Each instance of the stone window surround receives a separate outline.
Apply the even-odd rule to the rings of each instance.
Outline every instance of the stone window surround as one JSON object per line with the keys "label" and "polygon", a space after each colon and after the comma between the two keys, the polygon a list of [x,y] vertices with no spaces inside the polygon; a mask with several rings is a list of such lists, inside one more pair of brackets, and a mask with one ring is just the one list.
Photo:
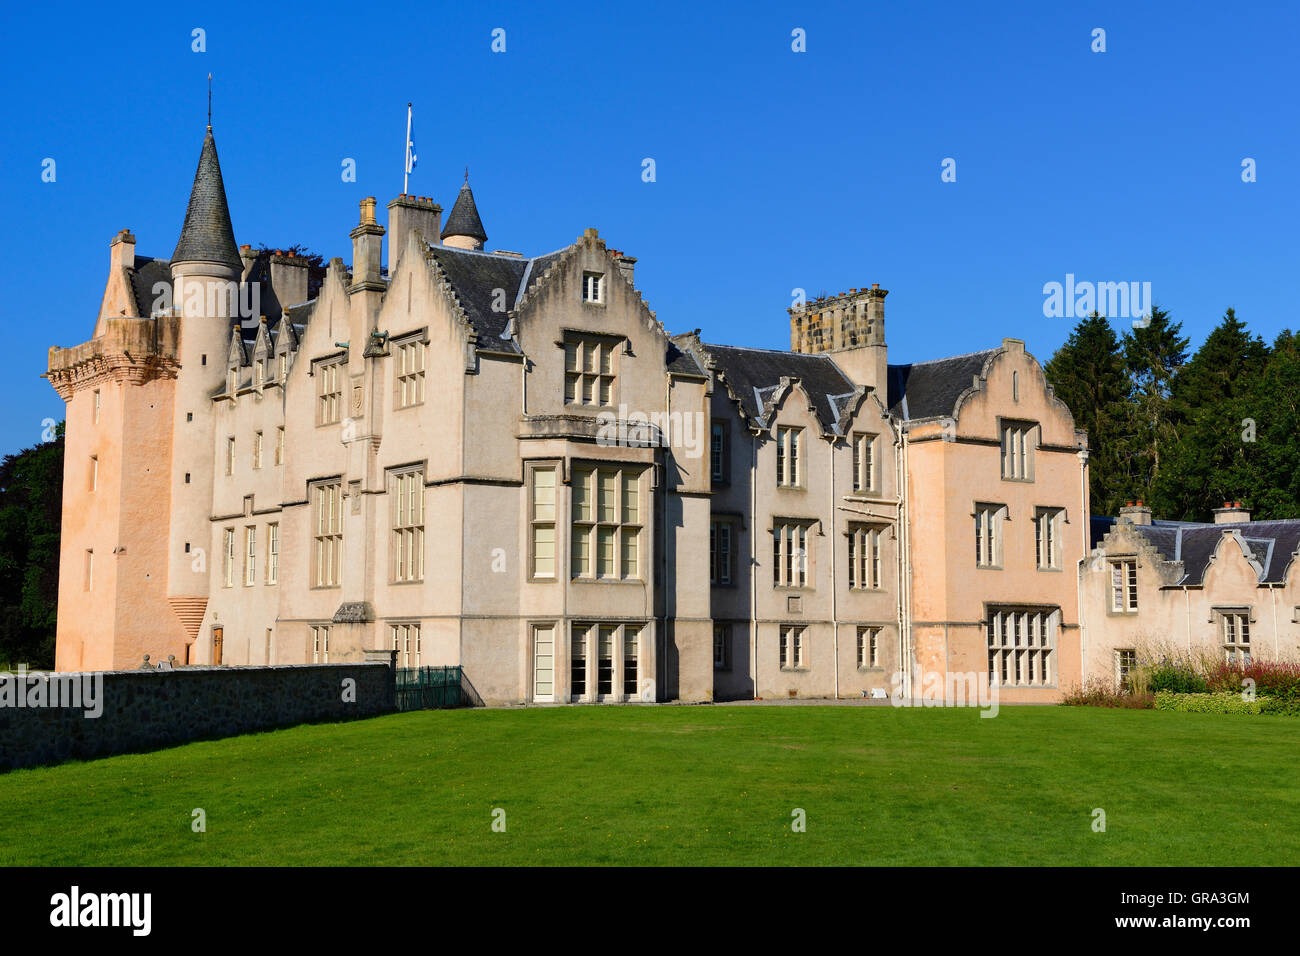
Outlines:
{"label": "stone window surround", "polygon": [[[527,524],[527,582],[532,583],[556,583],[560,581],[562,567],[560,543],[562,488],[567,487],[570,480],[562,459],[528,459],[523,462],[524,474],[524,487],[528,517]],[[534,485],[534,473],[538,471],[553,471],[555,477],[553,515],[549,522],[542,520],[541,524],[550,524],[552,529],[553,569],[551,574],[538,576],[535,572],[536,564],[534,528],[539,524],[535,514]]]}
{"label": "stone window surround", "polygon": [[[778,529],[803,527],[805,531],[805,546],[803,558],[803,572],[804,584],[791,584],[785,581],[784,564],[773,569],[775,574],[773,588],[782,591],[815,591],[815,585],[812,570],[813,543],[810,539],[824,535],[821,519],[790,516],[773,516],[767,534],[770,539],[775,539]],[[782,557],[786,554],[783,541]]]}
{"label": "stone window surround", "polygon": [[1058,566],[1046,566],[1036,562],[1036,570],[1046,572],[1053,572],[1060,573],[1064,571],[1064,540],[1065,526],[1069,524],[1068,509],[1058,506],[1034,506],[1034,529],[1036,554],[1038,546],[1038,539],[1039,519],[1046,513],[1050,512],[1056,515],[1055,538]]}
{"label": "stone window surround", "polygon": [[975,570],[1004,570],[1003,559],[1005,552],[1005,525],[1011,521],[1009,506],[1004,503],[976,501],[970,517],[976,522],[977,537],[980,533],[980,514],[991,511],[992,528],[990,540],[992,552],[991,559],[981,563],[977,558]]}
{"label": "stone window surround", "polygon": [[[999,416],[997,420],[998,430],[998,443],[1000,451],[1000,476],[1003,481],[1025,483],[1034,483],[1036,470],[1035,465],[1036,452],[1041,443],[1041,423],[1033,421]],[[1008,433],[1024,431],[1023,458],[1021,463],[1023,474],[1008,474],[1006,454]]]}
{"label": "stone window surround", "polygon": [[[560,329],[560,336],[555,344],[561,353],[562,371],[564,387],[562,404],[566,411],[589,410],[594,413],[613,408],[617,409],[620,403],[621,356],[633,356],[629,337],[621,333],[565,326]],[[593,374],[599,379],[604,376],[610,378],[610,401],[606,404],[600,404],[598,391],[597,402],[569,401],[567,397],[569,371],[567,359],[568,346],[574,339],[583,342],[598,340],[599,344],[608,346],[610,372],[606,375],[597,370],[589,374],[578,369],[580,390],[583,376]],[[580,394],[575,394],[575,398],[581,398]]]}
{"label": "stone window surround", "polygon": [[418,343],[426,346],[423,364],[418,374],[426,378],[427,386],[427,364],[428,358],[427,349],[430,339],[427,326],[422,328],[408,331],[391,337],[387,344],[393,367],[393,381],[394,409],[399,411],[424,405],[427,397],[427,391],[422,387],[420,401],[405,405],[400,402],[400,392],[401,384],[398,369],[400,364],[399,351],[402,347]]}
{"label": "stone window surround", "polygon": [[[858,625],[857,630],[856,641],[860,646],[864,638],[874,638],[874,648],[869,643],[864,647],[857,647],[857,668],[859,672],[883,672],[884,668],[879,662],[880,658],[880,639],[885,628],[880,625]],[[863,650],[867,651],[866,663],[863,663]]]}
{"label": "stone window surround", "polygon": [[[563,476],[568,495],[566,548],[561,549],[557,532],[557,579],[562,554],[566,555],[567,580],[589,584],[643,584],[647,579],[647,563],[644,551],[647,544],[646,531],[650,528],[649,495],[641,481],[651,469],[646,463],[595,459],[575,459],[568,462]],[[599,477],[601,472],[612,472],[616,475],[614,497],[615,522],[602,521],[599,512]],[[614,574],[599,574],[599,529],[602,525],[615,528],[613,551]],[[580,524],[590,531],[588,550],[588,574],[579,574],[572,558],[576,537],[575,526]],[[584,474],[591,474],[590,519],[579,519],[575,498],[577,477]],[[624,539],[626,531],[634,531],[636,542],[636,571],[629,576],[624,569]],[[625,483],[629,478],[636,485],[636,521],[625,521]],[[557,487],[557,501],[561,498]]]}
{"label": "stone window surround", "polygon": [[[1140,599],[1136,600],[1137,606],[1133,608],[1115,609],[1113,595],[1113,576],[1115,565],[1131,562],[1134,566],[1134,578],[1143,565],[1137,553],[1107,555],[1105,561],[1106,565],[1105,570],[1106,577],[1105,584],[1105,609],[1108,617],[1119,617],[1132,618],[1139,614],[1141,603]],[[1133,585],[1136,598],[1139,591],[1139,584],[1135,581]],[[1127,581],[1125,592],[1127,596]]]}
{"label": "stone window surround", "polygon": [[317,428],[326,427],[339,424],[343,417],[344,405],[343,396],[344,386],[343,377],[346,372],[347,350],[339,350],[312,360],[309,375],[314,379],[328,367],[335,366],[339,368],[338,391],[329,393],[338,396],[337,418],[326,421],[322,411],[322,401],[324,394],[319,390],[323,387],[319,382],[314,390],[313,422]]}

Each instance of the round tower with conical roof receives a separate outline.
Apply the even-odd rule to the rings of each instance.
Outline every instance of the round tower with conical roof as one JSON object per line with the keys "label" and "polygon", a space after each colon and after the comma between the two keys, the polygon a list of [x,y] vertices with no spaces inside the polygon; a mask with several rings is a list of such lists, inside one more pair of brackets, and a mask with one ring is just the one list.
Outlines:
{"label": "round tower with conical roof", "polygon": [[236,245],[213,133],[209,125],[203,143],[182,229],[170,265],[173,284],[173,305],[180,318],[179,370],[176,383],[172,441],[171,522],[169,530],[168,601],[192,640],[196,640],[208,601],[209,567],[220,556],[209,554],[211,531],[209,517],[213,494],[214,433],[213,398],[222,391],[232,330],[240,317],[242,262]]}
{"label": "round tower with conical roof", "polygon": [[468,180],[468,171],[466,170],[464,183],[452,208],[440,237],[445,245],[458,248],[474,250],[482,250],[487,239]]}

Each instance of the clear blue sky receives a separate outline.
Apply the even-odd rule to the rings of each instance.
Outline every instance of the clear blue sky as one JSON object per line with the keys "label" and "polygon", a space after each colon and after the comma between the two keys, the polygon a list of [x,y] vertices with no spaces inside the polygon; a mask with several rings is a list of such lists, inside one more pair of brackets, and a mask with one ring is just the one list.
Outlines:
{"label": "clear blue sky", "polygon": [[[1045,362],[1074,321],[1044,318],[1042,285],[1052,280],[1145,281],[1197,343],[1230,305],[1265,339],[1296,325],[1300,57],[1296,5],[1197,3],[907,3],[567,4],[421,3],[402,14],[384,4],[215,4],[199,14],[156,4],[7,5],[0,24],[5,40],[0,196],[7,219],[3,316],[10,373],[0,377],[0,453],[38,442],[43,417],[62,418],[63,404],[41,375],[49,345],[73,345],[90,337],[106,276],[111,236],[129,226],[143,255],[169,257],[177,240],[205,128],[206,74],[214,73],[213,121],[238,242],[284,246],[296,243],[348,260],[359,199],[400,193],[406,101],[413,101],[419,161],[410,189],[450,207],[467,163],[491,247],[533,254],[564,246],[594,225],[611,246],[638,256],[638,286],[670,332],[702,327],[707,341],[786,348],[791,289],[833,292],[877,282],[891,291],[885,316],[893,363],[976,350],[1018,336]],[[1242,158],[1257,160],[1258,182],[1241,182]],[[340,181],[343,158],[357,160],[357,183]],[[491,53],[491,30],[506,29],[506,53]],[[957,182],[941,183],[941,161],[957,160]],[[57,182],[41,182],[43,158],[57,160]],[[807,53],[791,52],[792,29],[806,30]],[[193,27],[206,29],[206,53],[191,52]],[[1090,51],[1095,27],[1106,29],[1106,53]],[[643,158],[656,160],[657,182],[641,181]]]}

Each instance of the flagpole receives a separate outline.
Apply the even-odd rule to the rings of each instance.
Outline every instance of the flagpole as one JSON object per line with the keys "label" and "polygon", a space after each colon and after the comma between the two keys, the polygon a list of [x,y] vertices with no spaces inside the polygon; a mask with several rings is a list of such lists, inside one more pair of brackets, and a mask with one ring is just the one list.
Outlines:
{"label": "flagpole", "polygon": [[404,163],[404,177],[403,196],[408,192],[410,164],[410,154],[411,110],[412,104],[408,101],[408,113],[406,133],[405,158]]}

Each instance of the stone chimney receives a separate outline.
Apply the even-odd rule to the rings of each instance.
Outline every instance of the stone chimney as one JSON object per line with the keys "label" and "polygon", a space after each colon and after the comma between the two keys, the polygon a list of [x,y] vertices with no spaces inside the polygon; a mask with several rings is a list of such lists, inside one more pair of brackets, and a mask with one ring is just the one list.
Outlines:
{"label": "stone chimney", "polygon": [[388,253],[386,265],[391,276],[401,252],[405,247],[408,233],[414,229],[419,230],[425,241],[431,244],[439,244],[442,208],[429,197],[418,197],[402,194],[387,204],[388,214]]}
{"label": "stone chimney", "polygon": [[874,284],[869,288],[856,288],[834,295],[824,295],[789,308],[791,336],[791,351],[802,353],[834,353],[836,363],[854,383],[883,392],[886,388],[887,360],[884,330],[884,301],[889,292]]}
{"label": "stone chimney", "polygon": [[1251,513],[1243,507],[1242,502],[1225,502],[1222,508],[1213,510],[1214,524],[1228,524],[1245,523],[1251,521]]}
{"label": "stone chimney", "polygon": [[349,234],[353,241],[352,285],[350,291],[365,289],[384,291],[381,270],[382,240],[385,233],[384,227],[378,225],[375,216],[375,197],[368,197],[360,201],[360,224]]}
{"label": "stone chimney", "polygon": [[636,257],[628,256],[619,250],[615,250],[610,253],[616,261],[621,273],[630,285],[634,285],[634,268],[637,261]]}
{"label": "stone chimney", "polygon": [[250,244],[244,244],[239,247],[239,252],[242,264],[241,269],[241,282],[247,282],[257,260],[257,252],[253,250]]}
{"label": "stone chimney", "polygon": [[115,272],[122,269],[134,269],[136,239],[129,229],[121,229],[110,243],[110,259],[111,269]]}
{"label": "stone chimney", "polygon": [[1135,525],[1148,526],[1152,524],[1152,510],[1140,501],[1127,503],[1119,512],[1120,518],[1127,518]]}
{"label": "stone chimney", "polygon": [[282,310],[290,306],[301,304],[308,300],[308,261],[305,257],[293,255],[289,253],[277,253],[270,256],[270,276],[272,288]]}

